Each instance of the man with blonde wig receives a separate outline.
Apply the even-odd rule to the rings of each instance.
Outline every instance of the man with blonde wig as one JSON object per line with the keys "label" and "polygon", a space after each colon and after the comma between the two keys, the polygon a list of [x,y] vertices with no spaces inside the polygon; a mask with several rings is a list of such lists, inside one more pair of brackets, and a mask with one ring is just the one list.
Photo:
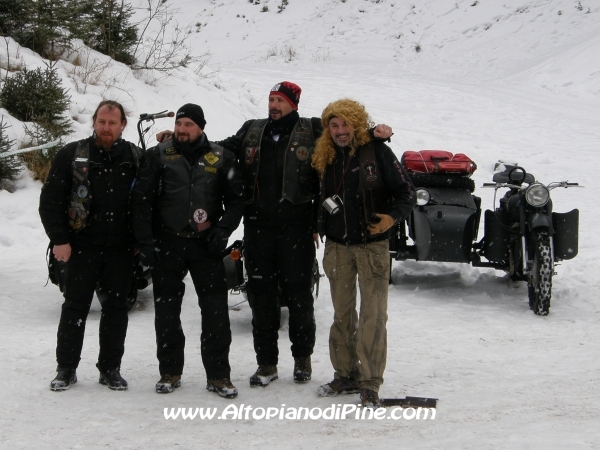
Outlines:
{"label": "man with blonde wig", "polygon": [[[415,203],[415,189],[392,150],[381,141],[373,140],[369,132],[372,122],[363,105],[353,100],[343,99],[329,104],[322,113],[323,133],[316,146],[312,164],[319,174],[321,182],[321,206],[318,218],[319,235],[326,236],[323,266],[330,283],[334,312],[334,320],[330,330],[330,358],[335,371],[333,381],[320,386],[317,391],[320,396],[334,396],[340,394],[360,393],[362,405],[366,407],[380,407],[379,393],[386,363],[387,343],[386,329],[389,264],[388,241],[390,230],[396,222],[408,216]],[[356,310],[357,296],[356,283],[357,275],[361,298],[360,315]]]}

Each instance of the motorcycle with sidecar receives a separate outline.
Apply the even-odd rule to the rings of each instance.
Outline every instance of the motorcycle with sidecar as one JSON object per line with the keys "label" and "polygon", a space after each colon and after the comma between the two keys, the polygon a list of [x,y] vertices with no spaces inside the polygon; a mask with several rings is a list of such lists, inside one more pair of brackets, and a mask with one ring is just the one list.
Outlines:
{"label": "motorcycle with sidecar", "polygon": [[579,213],[577,209],[564,213],[553,212],[550,191],[556,188],[582,187],[577,184],[566,181],[543,184],[517,164],[497,163],[492,183],[484,183],[483,188],[508,189],[495,208],[484,212],[484,237],[477,241],[481,215],[481,198],[473,194],[476,186],[470,177],[477,165],[465,155],[436,150],[423,150],[419,152],[405,152],[401,162],[416,188],[417,204],[407,219],[395,225],[390,241],[390,257],[398,261],[407,260],[464,263],[477,267],[489,267],[507,272],[514,281],[527,281],[529,305],[535,314],[543,316],[549,314],[553,276],[556,262],[573,259],[578,253],[578,235]]}

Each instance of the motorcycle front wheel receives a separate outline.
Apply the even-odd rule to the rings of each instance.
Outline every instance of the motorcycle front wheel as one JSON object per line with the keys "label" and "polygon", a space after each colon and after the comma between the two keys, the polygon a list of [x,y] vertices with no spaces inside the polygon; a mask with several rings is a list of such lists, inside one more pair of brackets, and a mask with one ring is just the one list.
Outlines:
{"label": "motorcycle front wheel", "polygon": [[533,262],[528,279],[528,290],[529,304],[530,308],[535,314],[543,316],[548,315],[550,306],[552,285],[553,265],[553,260],[548,232],[544,230],[532,232],[531,238],[533,257]]}

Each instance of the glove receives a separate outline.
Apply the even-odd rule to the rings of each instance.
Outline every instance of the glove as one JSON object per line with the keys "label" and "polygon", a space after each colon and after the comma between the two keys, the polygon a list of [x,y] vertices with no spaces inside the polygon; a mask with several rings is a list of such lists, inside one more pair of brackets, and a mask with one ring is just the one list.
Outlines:
{"label": "glove", "polygon": [[375,214],[379,219],[377,223],[371,223],[368,228],[369,234],[380,234],[385,232],[395,224],[394,218],[386,214]]}
{"label": "glove", "polygon": [[215,256],[219,256],[223,253],[227,246],[228,240],[230,233],[228,230],[222,227],[216,226],[210,232],[206,239],[207,244],[209,253]]}
{"label": "glove", "polygon": [[159,262],[159,258],[158,253],[154,246],[145,246],[140,249],[139,257],[142,264],[150,268],[155,268]]}

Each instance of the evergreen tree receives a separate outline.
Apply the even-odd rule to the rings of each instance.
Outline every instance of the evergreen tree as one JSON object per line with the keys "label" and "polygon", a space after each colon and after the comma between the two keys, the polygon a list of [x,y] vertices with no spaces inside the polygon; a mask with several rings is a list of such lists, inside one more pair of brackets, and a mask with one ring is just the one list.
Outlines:
{"label": "evergreen tree", "polygon": [[133,7],[123,0],[96,0],[95,4],[93,5],[91,35],[89,39],[85,40],[86,44],[98,51],[109,56],[114,59],[129,65],[134,62],[133,47],[136,43],[138,39],[136,26],[129,22],[133,13]]}
{"label": "evergreen tree", "polygon": [[5,133],[7,127],[1,118],[0,121],[0,190],[6,185],[6,181],[14,181],[20,170],[20,164],[16,157],[2,157],[2,154],[12,150],[13,140],[9,140]]}

